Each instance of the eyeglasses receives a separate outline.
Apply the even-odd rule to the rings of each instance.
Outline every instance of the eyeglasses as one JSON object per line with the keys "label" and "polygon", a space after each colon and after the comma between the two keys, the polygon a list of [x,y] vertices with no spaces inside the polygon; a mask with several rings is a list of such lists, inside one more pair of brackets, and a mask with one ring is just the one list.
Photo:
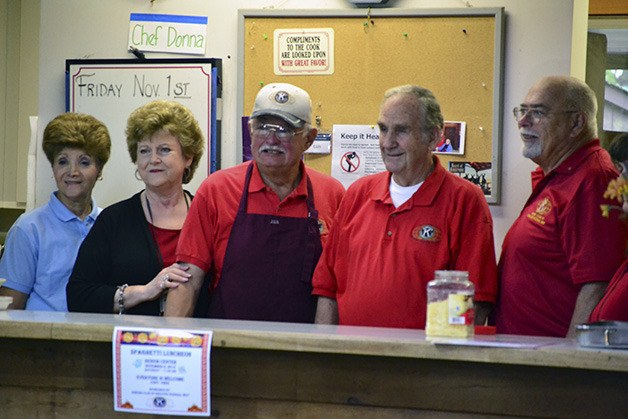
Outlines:
{"label": "eyeglasses", "polygon": [[265,139],[270,138],[272,132],[276,138],[282,141],[290,141],[298,134],[302,133],[304,130],[295,131],[287,129],[281,126],[273,124],[262,124],[258,125],[252,125],[252,134],[257,137]]}
{"label": "eyeglasses", "polygon": [[551,113],[574,113],[579,111],[571,110],[566,110],[554,111],[541,108],[515,107],[513,110],[513,114],[516,121],[519,122],[529,113],[531,122],[535,124],[538,123],[542,119],[547,117]]}

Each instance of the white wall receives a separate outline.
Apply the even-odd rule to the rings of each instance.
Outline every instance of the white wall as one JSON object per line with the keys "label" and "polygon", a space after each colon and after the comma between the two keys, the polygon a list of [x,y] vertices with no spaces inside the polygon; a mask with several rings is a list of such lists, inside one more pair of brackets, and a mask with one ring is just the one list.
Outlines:
{"label": "white wall", "polygon": [[[156,0],[152,6],[148,0],[44,0],[41,7],[39,105],[40,127],[64,110],[64,76],[65,60],[69,58],[129,58],[127,43],[128,20],[130,12],[207,15],[210,35],[206,57],[222,58],[223,64],[222,168],[236,164],[237,148],[236,137],[240,114],[236,106],[238,63],[238,9],[355,9],[347,0],[279,0],[275,1],[249,0],[208,1],[204,0]],[[503,121],[502,193],[501,206],[490,206],[494,219],[496,243],[498,252],[505,234],[522,207],[530,191],[529,173],[535,165],[520,155],[520,142],[511,111],[524,97],[529,87],[540,77],[551,74],[585,74],[580,67],[581,60],[575,60],[572,68],[572,48],[580,54],[586,52],[586,26],[572,23],[586,20],[586,0],[397,0],[389,0],[388,7],[411,9],[483,7],[504,7],[506,14],[505,58],[503,109]],[[42,205],[55,187],[48,164],[39,164],[37,175],[36,206]],[[162,57],[168,55],[151,53],[149,57]],[[39,159],[46,159],[40,151]]]}

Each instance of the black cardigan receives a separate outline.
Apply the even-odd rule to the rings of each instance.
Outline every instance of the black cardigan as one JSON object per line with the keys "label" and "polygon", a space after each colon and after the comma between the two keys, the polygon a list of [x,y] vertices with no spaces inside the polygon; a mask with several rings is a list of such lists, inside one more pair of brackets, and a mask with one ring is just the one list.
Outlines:
{"label": "black cardigan", "polygon": [[[118,285],[144,285],[154,278],[162,268],[157,246],[151,233],[141,205],[140,192],[131,197],[105,208],[98,217],[92,228],[80,247],[76,261],[66,289],[69,311],[107,313],[113,313],[113,297]],[[127,310],[128,314],[160,315],[159,299],[145,302]]]}

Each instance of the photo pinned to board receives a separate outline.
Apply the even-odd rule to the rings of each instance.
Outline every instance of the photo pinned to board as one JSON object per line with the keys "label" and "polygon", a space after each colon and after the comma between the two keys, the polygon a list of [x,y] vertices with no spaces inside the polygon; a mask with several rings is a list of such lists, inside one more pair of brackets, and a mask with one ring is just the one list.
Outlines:
{"label": "photo pinned to board", "polygon": [[466,123],[461,121],[445,121],[441,139],[436,146],[433,153],[439,154],[464,155],[466,127]]}
{"label": "photo pinned to board", "polygon": [[485,196],[490,196],[492,192],[492,162],[476,162],[450,161],[448,171],[457,175],[479,186],[482,190]]}

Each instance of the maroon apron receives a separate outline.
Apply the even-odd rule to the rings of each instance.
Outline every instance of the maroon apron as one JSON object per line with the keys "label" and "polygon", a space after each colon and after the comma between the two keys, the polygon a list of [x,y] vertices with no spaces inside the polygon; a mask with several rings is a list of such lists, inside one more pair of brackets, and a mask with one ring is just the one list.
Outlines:
{"label": "maroon apron", "polygon": [[244,187],[237,214],[229,237],[220,280],[210,296],[209,318],[216,318],[292,322],[313,323],[316,306],[316,298],[311,295],[312,287],[311,282],[313,271],[322,251],[318,222],[318,213],[315,208],[311,182],[306,173],[308,218],[283,217],[274,215],[247,214],[248,190],[253,168],[252,162],[247,169]]}

